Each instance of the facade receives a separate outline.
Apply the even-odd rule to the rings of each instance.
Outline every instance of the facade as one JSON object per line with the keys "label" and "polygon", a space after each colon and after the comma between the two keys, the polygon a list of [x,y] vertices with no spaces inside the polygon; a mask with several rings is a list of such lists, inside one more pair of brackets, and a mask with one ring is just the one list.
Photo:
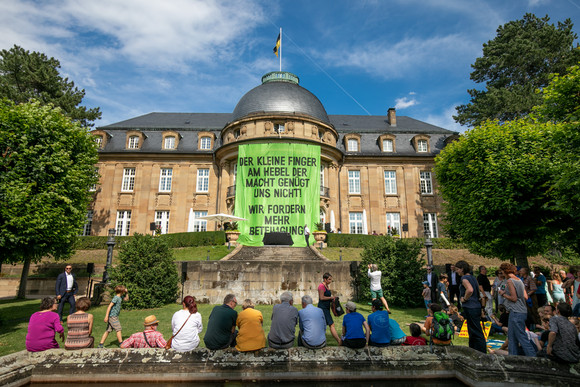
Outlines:
{"label": "facade", "polygon": [[131,235],[136,232],[149,233],[152,221],[165,233],[215,230],[218,224],[196,219],[200,216],[216,213],[234,213],[238,145],[284,142],[320,145],[320,220],[343,233],[373,233],[384,234],[391,230],[404,237],[423,236],[427,229],[433,238],[439,235],[438,221],[442,200],[437,194],[437,185],[432,170],[435,156],[451,141],[457,137],[457,133],[404,116],[397,117],[395,109],[389,109],[386,116],[328,115],[319,99],[300,85],[296,75],[283,72],[265,74],[261,84],[244,95],[232,113],[152,113],[96,129],[92,132],[100,148],[97,168],[100,178],[84,231],[85,235],[106,235],[109,228],[115,228],[118,235]]}

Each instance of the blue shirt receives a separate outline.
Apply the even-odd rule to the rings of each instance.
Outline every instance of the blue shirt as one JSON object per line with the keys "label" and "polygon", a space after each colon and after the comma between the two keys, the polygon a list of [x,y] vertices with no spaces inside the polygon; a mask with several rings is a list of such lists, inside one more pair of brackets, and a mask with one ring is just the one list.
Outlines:
{"label": "blue shirt", "polygon": [[309,346],[318,346],[326,341],[326,320],[322,309],[315,307],[311,304],[308,304],[304,309],[299,310],[299,327],[302,334],[302,338]]}
{"label": "blue shirt", "polygon": [[371,330],[371,334],[370,339],[373,343],[383,344],[390,343],[391,339],[391,331],[389,315],[388,311],[376,311],[368,316],[368,322]]}
{"label": "blue shirt", "polygon": [[541,282],[541,285],[537,285],[536,295],[537,294],[546,294],[546,286],[545,288],[546,283],[546,279],[544,275],[540,274],[541,275],[536,276],[535,280]]}
{"label": "blue shirt", "polygon": [[406,334],[402,331],[399,325],[395,320],[389,318],[389,322],[391,331],[391,340],[398,340],[396,339],[406,338]]}
{"label": "blue shirt", "polygon": [[363,328],[363,324],[365,321],[364,317],[358,312],[351,312],[346,314],[343,318],[343,325],[346,329],[346,335],[343,337],[346,339],[355,339],[366,338]]}

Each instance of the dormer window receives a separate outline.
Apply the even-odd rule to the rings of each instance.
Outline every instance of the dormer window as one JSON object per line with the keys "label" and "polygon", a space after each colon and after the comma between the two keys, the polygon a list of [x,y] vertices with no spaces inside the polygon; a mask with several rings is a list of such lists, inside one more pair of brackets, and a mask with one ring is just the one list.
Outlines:
{"label": "dormer window", "polygon": [[139,136],[130,136],[129,139],[127,148],[130,149],[138,149],[139,147],[139,140],[140,140]]}
{"label": "dormer window", "polygon": [[417,152],[420,153],[426,153],[430,152],[430,136],[421,134],[422,135],[418,135],[414,136],[412,140],[412,144]]}
{"label": "dormer window", "polygon": [[177,149],[179,142],[179,141],[181,137],[179,133],[174,131],[165,131],[163,132],[162,149],[165,150],[173,150]]}
{"label": "dormer window", "polygon": [[355,133],[351,133],[344,136],[344,142],[347,152],[359,152],[360,150],[360,135]]}
{"label": "dormer window", "polygon": [[99,150],[104,149],[107,144],[107,143],[111,136],[106,132],[102,130],[98,129],[91,132],[92,136],[93,134],[93,139],[97,145],[97,146]]}
{"label": "dormer window", "polygon": [[352,152],[357,152],[358,150],[358,141],[355,139],[349,139],[348,142],[348,146],[347,151]]}
{"label": "dormer window", "polygon": [[428,141],[426,140],[418,140],[417,143],[417,152],[428,152]]}
{"label": "dormer window", "polygon": [[[198,135],[198,149],[201,150],[205,150],[205,151],[213,149],[213,142],[215,138],[215,137],[214,133],[210,132],[200,132]],[[239,135],[239,129],[233,132],[236,139]]]}
{"label": "dormer window", "polygon": [[94,137],[94,140],[97,145],[98,149],[102,149],[103,145],[103,137],[99,135],[98,135]]}
{"label": "dormer window", "polygon": [[211,138],[209,137],[202,137],[200,141],[200,149],[203,150],[211,150]]}
{"label": "dormer window", "polygon": [[171,149],[175,149],[176,145],[175,147],[176,142],[175,140],[175,136],[166,136],[164,140],[164,149],[170,150]]}
{"label": "dormer window", "polygon": [[393,152],[393,140],[389,139],[384,139],[382,142],[382,151],[385,152]]}

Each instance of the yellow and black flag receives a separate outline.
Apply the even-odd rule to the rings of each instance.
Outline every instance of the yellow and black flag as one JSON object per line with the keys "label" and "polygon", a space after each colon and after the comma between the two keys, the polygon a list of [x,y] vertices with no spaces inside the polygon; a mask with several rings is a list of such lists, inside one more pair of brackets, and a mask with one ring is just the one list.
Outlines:
{"label": "yellow and black flag", "polygon": [[278,54],[281,43],[281,34],[279,34],[274,48],[273,49],[274,54],[278,57]]}

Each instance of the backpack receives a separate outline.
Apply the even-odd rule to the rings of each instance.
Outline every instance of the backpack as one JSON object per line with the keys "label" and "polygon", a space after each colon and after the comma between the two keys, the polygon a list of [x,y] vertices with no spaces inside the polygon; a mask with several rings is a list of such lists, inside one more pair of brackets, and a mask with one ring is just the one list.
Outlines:
{"label": "backpack", "polygon": [[344,314],[345,313],[344,310],[341,305],[339,299],[339,297],[336,297],[331,303],[331,309],[334,316],[338,317]]}
{"label": "backpack", "polygon": [[431,335],[432,337],[442,341],[446,341],[451,340],[454,334],[454,330],[451,322],[447,314],[443,312],[435,312],[433,318],[432,322]]}

